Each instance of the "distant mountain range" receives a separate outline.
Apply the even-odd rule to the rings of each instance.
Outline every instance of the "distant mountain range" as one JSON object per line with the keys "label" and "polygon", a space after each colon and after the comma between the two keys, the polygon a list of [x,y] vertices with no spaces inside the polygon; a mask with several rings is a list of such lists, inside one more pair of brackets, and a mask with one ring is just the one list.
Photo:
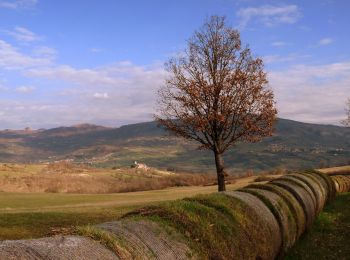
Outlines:
{"label": "distant mountain range", "polygon": [[[197,150],[195,144],[170,136],[154,122],[149,122],[123,126],[119,128],[110,128],[87,124],[49,129],[32,130],[28,129],[18,131],[10,130],[0,131],[0,162],[43,162],[69,159],[78,162],[91,163],[100,167],[121,167],[130,165],[135,161],[139,161],[153,167],[174,169],[198,172],[210,172],[214,170],[214,162],[211,152]],[[275,126],[276,130],[272,137],[266,138],[261,142],[252,144],[239,144],[225,154],[225,165],[232,171],[247,170],[264,170],[276,168],[282,168],[295,169],[350,164],[350,128],[328,125],[308,124],[280,118]]]}

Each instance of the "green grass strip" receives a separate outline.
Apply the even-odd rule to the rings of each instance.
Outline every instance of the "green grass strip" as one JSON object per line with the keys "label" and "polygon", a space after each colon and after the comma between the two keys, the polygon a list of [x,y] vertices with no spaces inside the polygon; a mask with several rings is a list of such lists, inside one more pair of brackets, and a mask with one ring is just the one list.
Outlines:
{"label": "green grass strip", "polygon": [[85,226],[79,227],[76,228],[76,233],[81,236],[88,237],[100,243],[111,250],[112,251],[119,257],[122,259],[132,259],[134,256],[129,251],[125,249],[126,246],[125,241],[119,238],[115,235],[109,232],[97,227],[89,225]]}

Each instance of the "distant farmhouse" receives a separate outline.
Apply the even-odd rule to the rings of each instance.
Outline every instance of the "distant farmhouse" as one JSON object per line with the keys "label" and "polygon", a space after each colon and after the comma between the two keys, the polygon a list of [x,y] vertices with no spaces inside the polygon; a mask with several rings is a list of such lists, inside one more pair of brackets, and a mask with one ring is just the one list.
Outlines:
{"label": "distant farmhouse", "polygon": [[134,161],[134,164],[130,167],[138,169],[146,170],[146,171],[150,169],[146,164],[139,163],[136,161]]}

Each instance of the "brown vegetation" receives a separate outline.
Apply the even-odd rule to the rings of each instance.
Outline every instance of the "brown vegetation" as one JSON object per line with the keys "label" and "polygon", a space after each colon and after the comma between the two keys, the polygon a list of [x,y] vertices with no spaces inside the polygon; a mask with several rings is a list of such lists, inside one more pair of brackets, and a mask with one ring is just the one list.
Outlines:
{"label": "brown vegetation", "polygon": [[[0,190],[6,192],[37,192],[60,193],[113,193],[139,191],[162,189],[169,187],[190,186],[215,185],[215,175],[205,174],[172,173],[155,169],[146,170],[125,168],[113,170],[99,169],[84,165],[78,165],[65,161],[61,161],[46,165],[42,165],[30,171],[28,169],[32,165],[7,164],[1,166],[0,173],[2,169],[7,173],[2,176],[0,174]],[[235,182],[232,178],[231,183]]]}
{"label": "brown vegetation", "polygon": [[44,169],[43,167],[42,173],[49,174],[70,174],[68,173],[74,174],[87,172],[93,169],[86,164],[75,164],[67,160],[63,160],[61,161],[53,162],[48,164]]}
{"label": "brown vegetation", "polygon": [[170,76],[159,92],[159,113],[156,117],[157,121],[173,134],[199,143],[201,148],[213,151],[215,159],[219,191],[225,191],[225,175],[223,153],[234,146],[238,141],[256,142],[267,136],[271,136],[277,112],[274,106],[274,96],[272,90],[267,87],[267,78],[261,59],[253,57],[249,48],[242,46],[239,32],[230,27],[226,26],[224,17],[212,16],[200,30],[195,32],[193,37],[189,40],[188,47],[183,57],[171,59],[167,65]]}

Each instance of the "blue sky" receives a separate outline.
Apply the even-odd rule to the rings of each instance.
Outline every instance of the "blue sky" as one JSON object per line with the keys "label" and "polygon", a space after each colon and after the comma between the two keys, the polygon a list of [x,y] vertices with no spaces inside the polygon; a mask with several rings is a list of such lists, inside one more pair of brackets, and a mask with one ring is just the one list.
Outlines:
{"label": "blue sky", "polygon": [[313,123],[336,124],[345,116],[344,108],[346,99],[350,96],[350,28],[350,2],[346,0],[274,1],[250,0],[179,0],[175,1],[155,0],[131,0],[127,1],[105,0],[56,1],[44,0],[0,0],[0,128],[43,128],[84,123],[91,123],[112,126],[151,120],[155,109],[156,91],[163,83],[166,76],[163,65],[166,60],[181,52],[186,46],[186,41],[193,33],[210,15],[226,15],[228,24],[240,30],[243,42],[249,45],[254,54],[263,58],[271,86],[274,90],[280,117]]}

